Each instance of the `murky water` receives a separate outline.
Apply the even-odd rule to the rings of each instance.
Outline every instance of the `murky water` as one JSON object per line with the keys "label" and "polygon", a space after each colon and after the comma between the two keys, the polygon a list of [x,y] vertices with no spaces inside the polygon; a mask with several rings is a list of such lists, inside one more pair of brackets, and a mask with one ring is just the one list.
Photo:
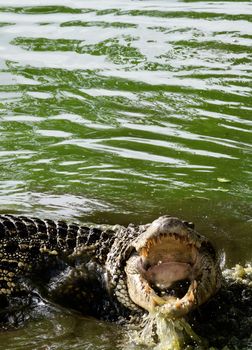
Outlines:
{"label": "murky water", "polygon": [[[10,0],[0,0],[0,211],[71,220],[127,224],[132,221],[136,223],[147,222],[162,214],[167,213],[195,221],[199,231],[209,236],[226,254],[227,265],[251,261],[252,193],[252,96],[251,92],[252,60],[252,3],[244,1],[186,1],[148,0],[144,1],[116,0],[91,1],[81,0]],[[24,347],[34,349],[115,349],[113,342],[120,331],[113,327],[74,314],[51,312],[49,317],[40,319],[21,330],[0,335],[0,349],[20,349]]]}

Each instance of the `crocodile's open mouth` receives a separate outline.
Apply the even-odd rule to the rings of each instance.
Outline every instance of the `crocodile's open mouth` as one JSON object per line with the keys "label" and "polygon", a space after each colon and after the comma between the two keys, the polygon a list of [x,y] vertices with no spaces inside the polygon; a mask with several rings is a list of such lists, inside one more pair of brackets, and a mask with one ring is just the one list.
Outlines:
{"label": "crocodile's open mouth", "polygon": [[216,262],[216,256],[212,246],[206,238],[196,233],[190,224],[182,222],[176,218],[162,217],[152,223],[146,231],[135,241],[134,246],[135,250],[127,262],[126,269],[128,289],[129,294],[134,303],[149,311],[150,312],[156,310],[171,317],[178,317],[183,316],[198,305],[204,302],[214,293],[217,288],[217,275],[219,272]]}

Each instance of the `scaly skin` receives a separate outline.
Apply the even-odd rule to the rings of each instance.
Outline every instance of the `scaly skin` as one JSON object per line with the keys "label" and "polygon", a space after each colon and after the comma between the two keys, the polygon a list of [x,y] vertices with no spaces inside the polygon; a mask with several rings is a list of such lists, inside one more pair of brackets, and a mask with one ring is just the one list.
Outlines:
{"label": "scaly skin", "polygon": [[[43,296],[54,299],[59,303],[73,307],[84,313],[107,319],[115,320],[122,316],[126,318],[132,315],[140,315],[147,311],[158,310],[167,317],[176,318],[183,316],[209,299],[219,289],[221,277],[218,258],[210,242],[194,230],[191,224],[167,216],[159,218],[151,224],[136,226],[81,226],[60,221],[44,220],[22,216],[2,215],[0,219],[0,307],[9,309],[22,305],[24,297],[31,296],[38,290]],[[176,296],[180,282],[185,283],[183,295]]]}

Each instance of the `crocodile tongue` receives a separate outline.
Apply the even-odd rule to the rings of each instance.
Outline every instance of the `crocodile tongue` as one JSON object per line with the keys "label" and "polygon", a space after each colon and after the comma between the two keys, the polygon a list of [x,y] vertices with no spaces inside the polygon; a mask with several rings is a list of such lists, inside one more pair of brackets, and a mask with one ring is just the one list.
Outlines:
{"label": "crocodile tongue", "polygon": [[156,265],[152,266],[142,273],[143,277],[151,283],[152,285],[157,287],[162,290],[172,287],[173,284],[178,281],[191,279],[192,274],[192,270],[191,265],[187,263],[175,262],[160,262]]}

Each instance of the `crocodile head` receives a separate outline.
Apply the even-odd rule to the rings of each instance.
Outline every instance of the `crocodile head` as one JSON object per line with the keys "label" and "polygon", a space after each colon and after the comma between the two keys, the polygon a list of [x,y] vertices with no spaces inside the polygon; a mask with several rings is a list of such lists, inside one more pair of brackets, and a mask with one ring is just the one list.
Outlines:
{"label": "crocodile head", "polygon": [[128,293],[132,301],[138,306],[150,312],[155,311],[159,312],[168,317],[175,318],[182,317],[196,307],[202,304],[210,298],[218,289],[220,285],[220,275],[219,260],[213,247],[208,239],[198,234],[193,228],[193,224],[183,222],[176,218],[166,216],[162,216],[149,225],[145,231],[136,238],[132,244],[132,252],[126,264],[125,270],[127,278]]}

